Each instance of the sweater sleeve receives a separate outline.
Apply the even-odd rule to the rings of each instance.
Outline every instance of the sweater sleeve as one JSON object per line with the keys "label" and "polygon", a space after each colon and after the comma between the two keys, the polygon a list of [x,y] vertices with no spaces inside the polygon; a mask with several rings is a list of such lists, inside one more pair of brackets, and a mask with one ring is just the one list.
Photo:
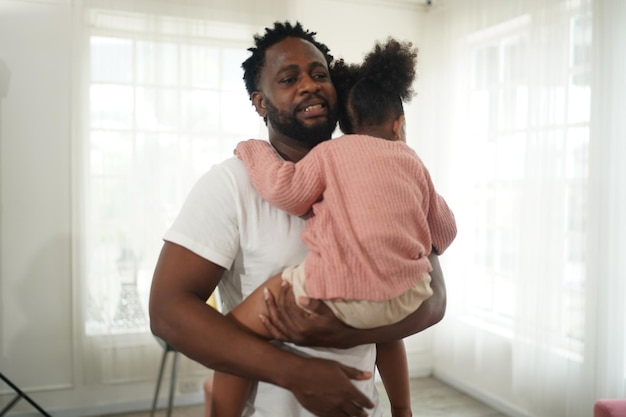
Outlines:
{"label": "sweater sleeve", "polygon": [[426,169],[425,175],[428,188],[429,202],[429,206],[427,218],[431,234],[433,249],[440,256],[450,245],[456,236],[457,232],[455,218],[453,213],[442,196],[437,193],[429,173]]}
{"label": "sweater sleeve", "polygon": [[314,203],[319,200],[325,188],[323,174],[317,154],[313,151],[309,152],[303,159],[296,163],[281,160],[275,151],[267,141],[253,139],[238,143],[235,154],[244,162],[253,185],[262,197],[271,204],[293,215],[300,216],[306,214]]}

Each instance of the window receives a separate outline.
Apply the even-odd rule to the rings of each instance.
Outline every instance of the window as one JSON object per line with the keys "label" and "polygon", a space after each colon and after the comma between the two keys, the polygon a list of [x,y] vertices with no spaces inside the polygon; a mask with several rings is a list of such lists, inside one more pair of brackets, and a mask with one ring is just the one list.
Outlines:
{"label": "window", "polygon": [[[541,32],[528,30],[529,15],[472,37],[470,44],[472,63],[469,102],[471,129],[468,133],[479,166],[473,166],[474,259],[477,281],[465,299],[467,315],[488,325],[499,327],[505,332],[519,326],[542,326],[541,332],[553,335],[554,343],[570,353],[581,355],[585,324],[586,230],[589,128],[591,16],[584,14],[571,17],[569,30],[547,27]],[[561,296],[551,308],[557,311],[545,321],[531,314],[520,317],[521,304],[541,303],[541,287],[544,283]],[[539,270],[546,265],[531,251],[543,251],[550,246],[550,257],[561,259],[558,268],[541,272],[551,275],[551,281],[532,285],[521,274]],[[567,33],[569,49],[547,47],[549,55],[542,55],[529,45],[537,43],[536,36],[545,36],[548,43],[552,32]],[[535,62],[555,64],[551,71],[532,71]],[[534,261],[540,265],[529,266]]]}
{"label": "window", "polygon": [[91,10],[90,14],[88,92],[89,113],[84,145],[85,240],[84,253],[87,297],[85,331],[89,335],[140,333],[148,331],[147,301],[151,278],[162,242],[161,237],[176,216],[191,186],[213,164],[231,156],[237,141],[251,137],[262,137],[262,121],[251,108],[244,85],[240,65],[248,55],[250,31],[234,24],[227,26],[186,18]]}

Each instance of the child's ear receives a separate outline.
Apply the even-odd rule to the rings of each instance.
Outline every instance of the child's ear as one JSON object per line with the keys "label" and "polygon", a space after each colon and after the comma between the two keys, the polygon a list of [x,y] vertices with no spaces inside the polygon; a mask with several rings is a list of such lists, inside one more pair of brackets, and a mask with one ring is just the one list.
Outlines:
{"label": "child's ear", "polygon": [[405,116],[400,114],[399,118],[394,120],[393,123],[392,127],[393,137],[395,141],[399,140],[405,142],[406,142],[405,123]]}
{"label": "child's ear", "polygon": [[267,113],[263,93],[257,91],[257,92],[252,93],[252,102],[255,107],[257,114],[262,117],[265,118]]}

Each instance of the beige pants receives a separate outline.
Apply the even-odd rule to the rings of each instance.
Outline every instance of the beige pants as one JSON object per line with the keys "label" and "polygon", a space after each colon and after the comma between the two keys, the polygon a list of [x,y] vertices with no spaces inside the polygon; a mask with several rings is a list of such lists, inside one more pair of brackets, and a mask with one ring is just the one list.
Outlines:
{"label": "beige pants", "polygon": [[[393,299],[381,301],[355,300],[322,300],[331,310],[338,319],[351,327],[363,329],[378,327],[395,323],[400,321],[416,310],[421,304],[433,294],[430,284],[431,278],[428,272],[415,286]],[[308,297],[305,287],[305,272],[304,263],[287,268],[282,272],[282,278],[290,283],[297,303],[304,310],[308,310],[299,303],[299,297]]]}

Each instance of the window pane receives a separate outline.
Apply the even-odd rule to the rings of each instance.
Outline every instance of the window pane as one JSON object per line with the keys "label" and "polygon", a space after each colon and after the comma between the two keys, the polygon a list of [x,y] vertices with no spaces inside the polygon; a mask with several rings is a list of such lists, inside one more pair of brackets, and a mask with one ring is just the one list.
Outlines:
{"label": "window pane", "polygon": [[136,91],[137,93],[137,113],[136,122],[139,129],[163,131],[172,131],[177,129],[179,125],[179,116],[178,93],[176,89],[160,88],[138,87]]}
{"label": "window pane", "polygon": [[[199,88],[218,89],[221,76],[219,63],[220,61],[218,48],[198,45],[193,45],[189,46],[182,46],[181,51],[182,77],[181,83],[185,86],[191,86]],[[241,74],[241,70],[238,70],[237,73]]]}
{"label": "window pane", "polygon": [[137,43],[137,52],[136,56],[137,62],[137,82],[144,84],[149,84],[176,85],[179,83],[178,76],[178,49],[176,44],[168,43],[145,42],[141,41]]}
{"label": "window pane", "polygon": [[220,111],[225,111],[224,106],[219,107],[219,93],[206,90],[196,90],[184,91],[182,97],[183,127],[193,132],[215,132],[219,127],[219,119]]}
{"label": "window pane", "polygon": [[259,124],[261,119],[252,108],[252,105],[244,91],[240,90],[236,92],[225,92],[221,94],[222,104],[222,126],[226,132],[250,136],[259,131]]}
{"label": "window pane", "polygon": [[97,129],[128,129],[132,127],[133,102],[133,92],[132,87],[128,86],[99,84],[92,84],[90,91],[91,127]]}
{"label": "window pane", "polygon": [[129,39],[124,39],[105,37],[92,37],[90,41],[91,51],[91,79],[95,82],[105,82],[128,83],[132,81],[132,43]]}
{"label": "window pane", "polygon": [[235,90],[240,91],[244,85],[243,80],[243,71],[241,68],[241,64],[249,55],[248,51],[241,49],[234,49],[226,48],[222,50],[222,68],[223,72],[222,85],[223,90]]}
{"label": "window pane", "polygon": [[96,131],[91,133],[90,148],[91,153],[90,164],[90,175],[113,176],[128,175],[130,168],[133,164],[133,149],[131,136],[127,133],[111,131]]}
{"label": "window pane", "polygon": [[568,104],[568,123],[580,123],[589,122],[590,112],[590,106],[591,90],[590,86],[581,84],[583,80],[581,76],[572,75],[570,78]]}

